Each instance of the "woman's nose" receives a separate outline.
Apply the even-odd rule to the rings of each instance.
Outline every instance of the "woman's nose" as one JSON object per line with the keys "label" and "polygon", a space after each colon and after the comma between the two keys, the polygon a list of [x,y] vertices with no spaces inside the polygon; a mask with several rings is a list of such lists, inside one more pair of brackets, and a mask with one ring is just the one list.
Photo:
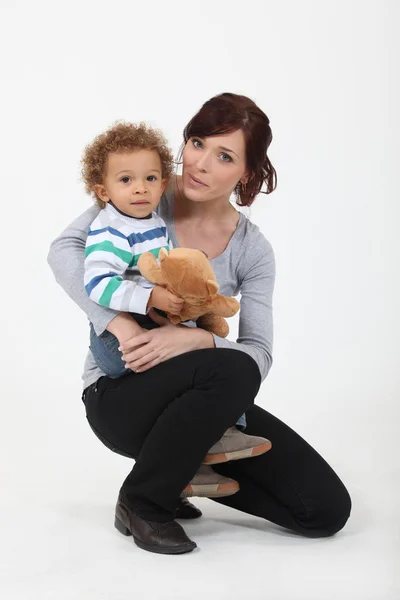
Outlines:
{"label": "woman's nose", "polygon": [[197,167],[199,171],[206,172],[209,168],[210,155],[205,152],[203,152],[198,158],[196,163],[196,167]]}

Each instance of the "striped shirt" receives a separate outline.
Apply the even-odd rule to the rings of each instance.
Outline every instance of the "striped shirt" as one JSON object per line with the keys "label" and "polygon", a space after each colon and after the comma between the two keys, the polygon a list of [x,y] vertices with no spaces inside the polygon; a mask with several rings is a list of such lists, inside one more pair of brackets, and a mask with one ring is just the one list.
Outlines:
{"label": "striped shirt", "polygon": [[98,304],[119,311],[146,314],[148,301],[154,285],[147,280],[141,275],[137,265],[139,258],[143,252],[150,252],[157,258],[161,248],[172,249],[172,245],[168,235],[165,222],[154,211],[148,219],[138,219],[121,214],[109,202],[92,223],[89,228],[85,251],[84,285],[88,296]]}

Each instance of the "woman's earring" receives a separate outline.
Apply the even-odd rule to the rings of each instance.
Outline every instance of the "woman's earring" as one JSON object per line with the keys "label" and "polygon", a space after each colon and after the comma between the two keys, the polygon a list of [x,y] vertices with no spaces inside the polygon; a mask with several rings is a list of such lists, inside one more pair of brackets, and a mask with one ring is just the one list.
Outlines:
{"label": "woman's earring", "polygon": [[242,192],[245,193],[246,193],[246,184],[244,183],[241,184]]}

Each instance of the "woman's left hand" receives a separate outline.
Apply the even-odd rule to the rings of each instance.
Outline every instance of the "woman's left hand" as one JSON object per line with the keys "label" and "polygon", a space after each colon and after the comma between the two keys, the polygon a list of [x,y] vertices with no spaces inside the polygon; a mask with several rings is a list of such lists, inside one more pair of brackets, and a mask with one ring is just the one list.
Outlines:
{"label": "woman's left hand", "polygon": [[213,337],[210,333],[194,328],[183,326],[175,326],[167,319],[162,317],[151,308],[148,314],[160,327],[138,335],[124,342],[120,347],[122,353],[122,357],[126,364],[126,367],[137,373],[145,371],[164,361],[189,351],[201,348],[214,347]]}

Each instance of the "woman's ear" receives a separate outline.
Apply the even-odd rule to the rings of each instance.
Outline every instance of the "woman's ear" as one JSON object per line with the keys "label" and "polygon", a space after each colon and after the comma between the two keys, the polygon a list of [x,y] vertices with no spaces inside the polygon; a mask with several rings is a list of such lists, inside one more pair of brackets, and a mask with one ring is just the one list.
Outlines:
{"label": "woman's ear", "polygon": [[95,184],[92,189],[101,200],[106,203],[110,200],[105,187],[101,184]]}
{"label": "woman's ear", "polygon": [[240,183],[245,185],[254,178],[254,174],[249,172],[246,172],[240,180]]}
{"label": "woman's ear", "polygon": [[249,173],[246,171],[239,181],[242,185],[246,185],[248,183],[250,176],[249,178]]}

